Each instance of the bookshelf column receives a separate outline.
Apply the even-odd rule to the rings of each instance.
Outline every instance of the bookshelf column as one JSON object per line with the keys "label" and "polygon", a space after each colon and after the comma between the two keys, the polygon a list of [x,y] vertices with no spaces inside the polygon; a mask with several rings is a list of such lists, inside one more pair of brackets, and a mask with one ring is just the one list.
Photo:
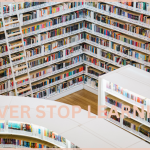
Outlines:
{"label": "bookshelf column", "polygon": [[66,139],[66,148],[71,148],[71,142]]}
{"label": "bookshelf column", "polygon": [[65,59],[65,52],[66,50],[64,48],[63,53],[63,59]]}
{"label": "bookshelf column", "polygon": [[9,58],[11,69],[11,71],[13,79],[15,93],[16,97],[17,95],[17,88],[15,80],[14,68],[13,67],[11,55],[10,47],[8,42],[8,38],[6,30],[4,18],[3,9],[3,3],[1,3],[1,11],[3,24],[4,28],[3,26],[6,40],[6,42],[8,49]]}
{"label": "bookshelf column", "polygon": [[97,48],[97,57],[100,58],[101,56],[101,49],[99,48]]}
{"label": "bookshelf column", "polygon": [[[105,84],[103,79],[99,77],[99,78],[98,82],[99,80],[98,85],[99,85],[98,88],[98,107],[99,105],[104,106],[105,104]],[[101,112],[101,116],[104,116],[103,112],[102,114]],[[101,111],[104,111],[104,108],[102,108]]]}

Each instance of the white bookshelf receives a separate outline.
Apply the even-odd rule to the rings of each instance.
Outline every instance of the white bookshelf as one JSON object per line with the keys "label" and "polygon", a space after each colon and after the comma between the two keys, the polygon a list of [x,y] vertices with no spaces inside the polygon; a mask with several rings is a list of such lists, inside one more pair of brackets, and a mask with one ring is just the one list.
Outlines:
{"label": "white bookshelf", "polygon": [[[134,105],[141,109],[141,106],[144,106],[144,111],[147,112],[147,108],[150,104],[150,96],[149,92],[148,92],[150,88],[149,84],[150,80],[149,73],[146,72],[135,67],[128,65],[127,66],[120,68],[105,75],[99,77],[98,99],[98,105],[104,105],[107,107],[105,108],[110,108],[114,106],[110,101],[106,101],[106,97],[108,96],[107,100],[109,100],[110,95],[114,97],[110,98],[110,99],[118,101],[118,99],[126,103],[127,106]],[[131,117],[130,119],[137,122],[137,123],[141,124],[138,129],[138,131],[133,129],[132,126],[128,126],[123,123],[123,120],[129,116],[125,113],[125,114],[124,118],[120,118],[120,122],[119,122],[114,119],[110,118],[109,119],[107,115],[107,120],[126,130],[147,141],[150,142],[150,137],[145,136],[144,134],[139,131],[139,130],[141,126],[150,127],[150,122],[149,124],[148,120],[142,119],[139,115],[134,118],[132,113],[129,113]],[[122,106],[116,106],[117,112],[118,112],[122,115]],[[137,101],[137,97],[141,98],[142,99],[146,101],[143,105],[142,103]],[[135,96],[135,100],[131,100],[131,94]],[[117,87],[118,84],[118,89],[120,89],[119,91],[115,90],[115,88],[114,83]],[[125,95],[125,92],[130,94],[130,96]],[[126,91],[121,94],[121,90]],[[144,116],[145,118],[145,113]]]}
{"label": "white bookshelf", "polygon": [[[19,21],[14,24],[10,24],[9,26],[3,26],[0,31],[5,31],[5,35],[8,30],[17,28],[21,29],[27,25],[30,25],[53,18],[73,12],[81,10],[86,9],[90,12],[91,16],[83,15],[82,17],[78,18],[68,21],[60,23],[56,25],[50,26],[43,29],[34,31],[29,33],[19,35],[15,37],[5,38],[7,39],[0,40],[0,44],[5,44],[9,45],[10,42],[14,42],[19,39],[23,41],[24,38],[28,38],[29,36],[38,35],[38,42],[33,44],[14,49],[10,51],[6,52],[0,54],[0,57],[9,56],[10,60],[10,63],[2,66],[0,66],[0,69],[4,69],[10,67],[13,69],[13,66],[24,62],[26,64],[34,59],[49,55],[50,54],[63,50],[63,54],[66,49],[72,47],[76,45],[84,43],[88,44],[97,48],[98,52],[99,53],[95,54],[85,49],[81,49],[80,52],[75,53],[67,56],[63,55],[63,58],[52,61],[30,68],[27,67],[27,69],[11,75],[10,76],[1,78],[0,82],[2,82],[12,78],[15,84],[15,77],[19,78],[19,76],[27,74],[29,78],[29,81],[23,83],[18,85],[11,88],[0,91],[0,94],[4,94],[6,92],[14,90],[17,91],[17,87],[18,88],[25,85],[29,85],[31,87],[31,91],[22,95],[23,96],[31,95],[32,96],[34,92],[32,90],[32,84],[40,80],[57,74],[70,69],[70,68],[75,67],[79,65],[87,65],[98,70],[102,71],[106,73],[110,72],[105,68],[107,64],[111,64],[117,67],[122,67],[124,66],[107,58],[101,56],[101,51],[104,50],[111,53],[115,54],[120,57],[119,63],[123,58],[128,59],[135,62],[140,64],[144,68],[145,66],[150,67],[150,63],[130,56],[123,53],[115,50],[105,46],[99,44],[84,38],[57,48],[57,49],[50,51],[44,53],[44,45],[54,41],[69,37],[84,32],[98,37],[109,41],[109,46],[111,42],[117,43],[123,46],[129,47],[140,52],[150,55],[150,51],[142,48],[136,47],[132,45],[102,34],[98,33],[94,31],[94,26],[97,25],[111,29],[129,36],[146,42],[150,42],[150,38],[146,36],[141,35],[101,22],[94,19],[94,13],[105,15],[124,22],[129,23],[143,27],[150,30],[150,25],[122,16],[107,12],[98,8],[93,7],[92,3],[85,2],[81,5],[70,9],[65,9],[64,11],[40,17],[39,13],[41,9],[51,6],[55,6],[59,4],[63,4],[63,2],[46,2],[46,3],[19,10],[18,5],[20,3],[16,3],[16,10],[10,9],[10,12],[3,14],[3,5],[9,4],[1,2],[1,16],[2,20],[12,16],[17,15]],[[76,56],[82,55],[83,54],[88,55],[105,62],[104,68],[97,66],[91,63],[84,60],[77,64],[61,69],[50,74],[47,74],[34,79],[30,79],[30,74],[35,71],[48,65],[52,65]],[[41,41],[41,34],[48,31],[71,25],[75,23],[81,22],[85,22],[86,21],[92,24],[92,30],[84,27],[75,31],[67,33],[46,39]],[[38,45],[42,49],[42,53],[29,57],[25,56],[24,60],[21,60],[14,62],[11,61],[11,55],[22,51],[25,53],[29,49],[37,47]],[[149,15],[149,12],[135,8],[136,2],[134,2],[134,7],[127,6],[118,2],[103,2],[106,4],[113,5],[123,9],[128,10],[132,12],[137,12],[138,14],[142,14]],[[29,12],[33,12],[31,11],[36,11],[38,15],[36,19],[30,20],[23,22],[23,14]],[[97,80],[97,77],[91,75],[87,73],[83,74]],[[52,86],[48,85],[41,88],[43,90],[47,88]],[[86,88],[92,91],[95,90],[95,93],[97,93],[97,89]],[[63,82],[63,80],[54,84],[55,85]],[[10,2],[9,5],[13,5]],[[85,87],[90,87],[88,86],[82,86]],[[36,90],[37,92],[41,90]]]}

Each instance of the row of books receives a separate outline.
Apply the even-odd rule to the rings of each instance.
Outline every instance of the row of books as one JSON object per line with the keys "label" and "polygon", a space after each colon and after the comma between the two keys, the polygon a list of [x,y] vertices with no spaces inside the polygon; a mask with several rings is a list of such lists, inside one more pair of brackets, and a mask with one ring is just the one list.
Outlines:
{"label": "row of books", "polygon": [[129,31],[133,33],[134,33],[145,36],[150,38],[150,30],[146,29],[147,28],[142,27],[129,23],[124,22],[116,19],[113,19],[108,16],[103,15],[95,13],[94,14],[94,19],[110,25],[112,25],[119,28]]}
{"label": "row of books", "polygon": [[5,125],[2,121],[0,124],[0,129],[4,129],[5,127]]}
{"label": "row of books", "polygon": [[62,83],[57,85],[58,86],[54,86],[40,92],[38,92],[34,94],[34,98],[42,98],[46,96],[50,96],[50,94],[58,92],[56,93],[59,93],[63,91],[63,90],[68,88],[69,87],[79,83],[83,81],[83,77],[81,76],[79,77],[77,77]]}
{"label": "row of books", "polygon": [[65,51],[65,54],[66,56],[75,52],[76,51],[81,49],[81,46],[79,45],[77,46],[75,46],[71,48],[67,48]]}
{"label": "row of books", "polygon": [[0,60],[0,66],[2,66],[10,63],[9,57],[5,56],[7,57],[1,57]]}
{"label": "row of books", "polygon": [[91,35],[91,34],[86,33],[82,34],[84,35],[84,38],[91,41],[101,45],[104,46],[109,47],[109,40],[107,40],[100,38],[96,36]]}
{"label": "row of books", "polygon": [[[17,58],[17,56],[20,56],[24,54],[25,53],[19,52],[18,53],[12,54],[11,57],[13,59],[12,62],[14,62],[18,60],[22,60],[23,58],[24,57]],[[16,60],[15,58],[16,56]]]}
{"label": "row of books", "polygon": [[14,85],[14,84],[13,80],[7,80],[4,82],[0,83],[0,90],[3,90],[12,88]]}
{"label": "row of books", "polygon": [[[25,85],[20,87],[16,90],[19,92],[18,95],[19,96],[29,92],[31,90],[27,88],[29,88],[29,85]],[[23,90],[26,89],[28,89],[22,92],[20,91]]]}
{"label": "row of books", "polygon": [[66,144],[66,139],[63,137],[50,130],[46,129],[44,129],[44,136],[54,139],[57,141],[61,142],[65,144]]}
{"label": "row of books", "polygon": [[15,96],[15,92],[13,91],[8,91],[10,92],[6,92],[0,95],[9,96]]}
{"label": "row of books", "polygon": [[[105,51],[102,51],[102,52],[101,56],[109,59],[122,65],[128,65],[128,64],[132,65],[136,67],[136,65],[140,66],[140,68],[144,65],[139,64],[139,63],[129,60],[131,59],[121,58],[121,56],[116,55],[116,54]],[[139,59],[144,61],[144,60],[148,61],[147,60],[148,57],[145,58],[145,54],[143,58],[143,56],[142,54],[141,56],[138,52],[136,56],[134,55],[131,57]],[[132,53],[135,54],[135,52]],[[140,55],[141,57],[138,56]],[[130,54],[129,56],[131,56]],[[148,60],[149,62],[149,59]]]}
{"label": "row of books", "polygon": [[62,3],[58,5],[52,6],[47,7],[40,10],[39,17],[42,17],[47,15],[56,13],[69,9],[83,5],[83,2],[73,2],[71,3]]}
{"label": "row of books", "polygon": [[94,31],[105,35],[121,41],[132,45],[138,47],[148,50],[150,50],[150,46],[149,43],[146,43],[139,40],[137,40],[121,33],[108,29],[106,29],[102,27],[95,25],[94,27]]}
{"label": "row of books", "polygon": [[101,54],[101,56],[109,59],[113,61],[118,63],[121,57],[122,56],[117,56],[116,54],[105,51],[102,51]]}
{"label": "row of books", "polygon": [[142,124],[138,122],[133,120],[133,119],[128,118],[124,118],[123,121],[123,125],[131,129],[136,131],[137,132],[138,132],[148,137],[150,137],[150,128],[144,125],[140,125]]}
{"label": "row of books", "polygon": [[35,10],[36,11],[32,11],[25,14],[23,14],[23,22],[34,19],[38,18],[37,17],[37,11]]}
{"label": "row of books", "polygon": [[[64,41],[58,41],[57,44],[59,45],[55,46],[56,42],[52,42],[52,44],[48,44],[44,45],[44,49],[41,49],[41,47],[38,47],[30,49],[27,51],[26,52],[26,56],[29,58],[38,54],[44,54],[45,51],[46,53],[47,49],[50,50],[55,49],[56,46],[56,48],[64,45],[64,43],[67,44],[69,44]],[[76,51],[80,49],[80,46],[73,46],[75,47],[67,48],[65,51],[65,55],[68,55],[75,52]],[[52,60],[63,57],[63,51],[60,51],[51,55],[53,59]],[[73,41],[74,40],[73,38],[75,37],[72,37]],[[69,43],[69,40],[68,41]]]}
{"label": "row of books", "polygon": [[[129,111],[129,113],[133,114],[133,105],[130,104],[118,98],[111,95],[107,95],[106,97],[105,95],[105,102],[106,102],[119,108],[122,109],[123,104],[124,106],[124,110],[125,110],[129,109],[126,107],[129,106],[130,108],[131,109],[127,111]],[[138,112],[136,115],[138,116]]]}
{"label": "row of books", "polygon": [[44,52],[52,51],[53,50],[58,48],[59,47],[66,45],[70,43],[76,42],[82,39],[83,39],[83,33],[78,33],[80,34],[75,35],[65,38],[62,39],[57,41],[52,42],[48,44],[45,44],[44,47]]}
{"label": "row of books", "polygon": [[[41,57],[36,59],[33,61],[28,62],[28,68],[33,68],[31,67],[37,66],[43,64],[47,62],[50,62],[52,60],[57,60],[59,58],[63,58],[63,51],[59,51],[57,52],[42,58]],[[79,50],[80,48],[80,46],[76,46],[76,47],[65,50],[65,54],[68,55],[71,53],[74,53],[76,51],[74,50]]]}
{"label": "row of books", "polygon": [[0,35],[0,40],[4,40],[5,39],[5,35],[4,32],[1,32]]}
{"label": "row of books", "polygon": [[[100,43],[100,45],[102,45],[108,47],[109,47],[109,41],[100,39],[99,37],[93,36],[89,34],[85,33],[84,34],[84,38],[89,40],[93,42]],[[149,67],[145,67],[144,65],[137,63],[133,61],[127,60],[129,59],[122,58],[121,62],[119,63],[123,65],[127,65],[129,64],[141,69],[146,71],[149,72],[150,72],[150,68]],[[124,53],[125,53],[125,51],[127,48],[118,44],[116,44],[113,42],[111,42],[111,48],[116,50],[119,51],[119,50]],[[145,53],[137,52],[140,54],[136,54],[135,58],[139,58],[140,59],[148,62],[149,61],[149,57],[147,54],[144,58],[143,54]],[[118,67],[113,66],[114,69],[117,69]],[[117,59],[116,63],[118,61]]]}
{"label": "row of books", "polygon": [[24,34],[39,30],[49,27],[56,25],[60,23],[66,22],[77,18],[81,18],[83,16],[83,12],[85,11],[81,10],[80,11],[72,12],[69,14],[62,15],[58,17],[49,19],[42,22],[36,23],[22,28],[22,33]]}
{"label": "row of books", "polygon": [[22,39],[24,40],[24,46],[30,45],[31,44],[38,43],[38,36],[31,36],[27,38]]}
{"label": "row of books", "polygon": [[[105,100],[106,102],[119,108],[119,109],[123,109],[122,108],[124,104],[124,110],[127,110],[129,111],[130,114],[133,114],[133,105],[130,104],[118,98],[111,95],[107,95],[106,97],[105,95]],[[144,111],[144,116],[143,120],[147,121],[145,122],[150,122],[150,119],[147,118],[147,113],[148,112]],[[140,121],[140,117],[138,112],[136,110],[136,114],[135,114],[137,118],[139,118]],[[139,107],[139,111],[141,112],[142,111]],[[130,110],[128,110],[128,109],[128,105],[130,108]]]}
{"label": "row of books", "polygon": [[52,83],[58,81],[62,79],[64,79],[80,72],[84,70],[85,68],[82,66],[75,68],[62,73],[63,74],[58,74],[54,76],[50,77],[47,78],[49,79],[45,79],[41,81],[37,82],[36,83],[32,85],[32,89],[35,90],[33,89],[37,89]]}
{"label": "row of books", "polygon": [[11,3],[13,4],[5,5],[3,7],[3,14],[8,13],[10,13],[10,10],[14,12],[15,10],[16,12],[16,4],[15,3]]}
{"label": "row of books", "polygon": [[138,20],[137,21],[145,23],[150,24],[150,19],[149,17],[142,14],[135,13],[130,11],[128,11],[122,8],[120,8],[116,6],[102,3],[99,3],[98,8],[105,11],[118,15],[123,16],[134,20]]}
{"label": "row of books", "polygon": [[19,2],[18,6],[18,10],[19,10],[31,7],[43,4],[44,3],[46,2]]}
{"label": "row of books", "polygon": [[[119,117],[118,119],[116,115],[111,115],[110,118],[120,123],[120,113],[118,113]],[[110,108],[106,108],[104,111],[104,115],[108,117],[110,112]],[[114,113],[116,111],[113,110],[112,112]]]}
{"label": "row of books", "polygon": [[107,82],[106,88],[107,86],[107,88],[117,92],[122,95],[125,96],[125,97],[130,99],[136,102],[141,104],[146,105],[146,100],[145,99],[138,96],[137,96],[129,91],[125,89],[124,88],[112,83],[113,82]]}
{"label": "row of books", "polygon": [[[21,130],[25,131],[32,132],[32,128],[31,124],[22,123],[12,122],[9,121],[8,124],[8,129]],[[39,135],[41,132],[42,131],[39,131]]]}
{"label": "row of books", "polygon": [[88,68],[87,72],[92,75],[94,75],[98,77],[100,77],[98,76],[105,74],[103,72],[98,70],[91,67],[88,67]]}
{"label": "row of books", "polygon": [[16,70],[13,71],[17,74],[16,75],[17,77],[18,73],[24,71],[22,70],[26,70],[26,68],[21,69],[23,68],[21,68],[19,67],[23,67],[26,66],[26,63],[21,63],[19,64],[14,66],[14,69],[17,68],[20,68],[19,70],[16,71]]}
{"label": "row of books", "polygon": [[23,146],[29,148],[50,148],[47,146],[39,143],[29,142],[29,139],[28,141],[15,139],[12,139],[8,138],[10,139],[6,138],[0,138],[0,144],[10,144],[14,145]]}
{"label": "row of books", "polygon": [[51,31],[46,32],[42,34],[41,35],[41,41],[45,40],[52,37],[60,35],[74,31],[78,30],[79,29],[83,28],[83,22],[79,23],[77,23],[73,25],[72,26],[59,28]]}
{"label": "row of books", "polygon": [[[45,57],[37,59],[36,59],[33,61],[28,62],[28,68],[30,68],[43,64],[47,62],[50,62],[51,60],[51,56],[50,55]],[[53,53],[53,55],[54,55],[54,54]]]}
{"label": "row of books", "polygon": [[96,54],[97,54],[97,48],[93,46],[86,44],[82,44],[82,48],[88,50],[93,53]]}
{"label": "row of books", "polygon": [[[18,80],[16,80],[16,85],[20,85],[26,82],[29,81],[29,78],[26,75],[21,77],[21,78],[26,78],[26,79],[23,79],[18,81]],[[20,78],[20,77],[18,79]],[[26,77],[27,77],[27,78]]]}
{"label": "row of books", "polygon": [[40,54],[42,53],[41,48],[42,47],[35,47],[37,48],[32,48],[27,50],[26,53],[26,57],[30,57],[35,55]]}
{"label": "row of books", "polygon": [[79,56],[69,59],[63,62],[57,63],[48,67],[44,69],[41,69],[35,72],[30,74],[30,77],[31,79],[36,78],[42,76],[46,74],[48,74],[52,73],[52,72],[63,68],[63,64],[65,64],[64,68],[65,67],[66,67],[72,64],[74,64],[78,62],[81,62],[82,60],[82,56],[79,55]]}
{"label": "row of books", "polygon": [[8,51],[7,45],[0,45],[0,54]]}
{"label": "row of books", "polygon": [[111,42],[111,48],[117,51],[119,51],[125,54],[134,57],[132,58],[136,58],[147,62],[150,62],[149,54],[148,56],[147,54],[134,50],[135,49],[130,49],[121,45],[117,44],[113,42]]}
{"label": "row of books", "polygon": [[105,62],[104,61],[100,61],[99,59],[92,57],[93,56],[84,55],[84,60],[88,62],[92,63],[97,66],[104,68],[105,64]]}
{"label": "row of books", "polygon": [[148,2],[124,2],[123,1],[119,2],[119,3],[129,6],[143,10],[148,11],[150,11],[150,3]]}
{"label": "row of books", "polygon": [[[37,132],[40,136],[41,132],[41,128],[37,126],[34,126],[31,124],[17,122],[13,122],[9,121],[8,124],[8,129],[19,130],[30,132]],[[44,129],[44,136],[51,138],[60,142],[64,142],[62,143],[66,144],[66,139],[63,137],[48,129]],[[0,123],[0,128],[4,129],[4,123]]]}
{"label": "row of books", "polygon": [[85,75],[84,79],[84,83],[94,88],[94,89],[98,89],[98,81],[95,79]]}

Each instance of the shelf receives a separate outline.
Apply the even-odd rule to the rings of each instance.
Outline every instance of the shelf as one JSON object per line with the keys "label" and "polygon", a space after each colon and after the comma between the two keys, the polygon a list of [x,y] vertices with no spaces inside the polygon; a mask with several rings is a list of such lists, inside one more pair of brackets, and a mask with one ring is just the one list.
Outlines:
{"label": "shelf", "polygon": [[30,78],[27,76],[25,77],[24,77],[14,80],[17,82]]}
{"label": "shelf", "polygon": [[[148,121],[144,121],[142,118],[138,117],[135,117],[135,119],[131,113],[129,113],[131,118],[132,119],[148,127],[150,126],[150,123]],[[106,106],[110,108],[113,106],[115,106],[110,104],[106,102],[105,102]],[[116,107],[116,108],[119,113],[123,113],[122,112],[121,108]],[[124,115],[128,117],[128,116],[125,112]]]}
{"label": "shelf", "polygon": [[23,46],[23,43],[19,43],[21,44],[17,44],[9,47],[10,49],[15,47],[22,46]]}
{"label": "shelf", "polygon": [[14,21],[7,23],[5,23],[5,26],[16,23],[19,23],[19,20],[15,21]]}
{"label": "shelf", "polygon": [[55,63],[57,63],[65,60],[75,56],[80,55],[82,51],[79,51],[71,54],[67,57],[63,58],[64,57],[56,59],[42,64],[36,66],[31,68],[29,68],[29,72],[42,68],[46,67]]}
{"label": "shelf", "polygon": [[114,91],[110,90],[106,88],[106,91],[104,91],[124,101],[132,105],[135,105],[141,109],[142,106],[144,106],[144,110],[147,111],[147,106],[144,105],[134,101],[133,100],[126,97],[125,96],[118,93]]}
{"label": "shelf", "polygon": [[100,26],[104,26],[103,27],[118,31],[118,32],[131,36],[145,41],[150,42],[150,38],[145,36],[143,36],[139,34],[133,33],[124,29],[122,29],[118,27],[104,23],[103,23],[100,21],[94,20],[96,19],[92,19],[89,17],[85,17],[85,20],[88,21],[93,22],[98,25]]}
{"label": "shelf", "polygon": [[14,68],[12,69],[15,71],[17,71],[28,67],[26,66],[20,66],[22,67]]}
{"label": "shelf", "polygon": [[53,86],[61,83],[76,77],[79,76],[80,76],[84,73],[82,72],[84,71],[80,72],[65,78],[54,82],[47,85],[43,86],[40,88],[34,89],[32,90],[34,94],[35,93],[41,91]]}
{"label": "shelf", "polygon": [[31,87],[26,87],[28,88],[25,88],[16,92],[21,93],[31,89]]}
{"label": "shelf", "polygon": [[24,55],[21,55],[11,58],[13,60],[18,59],[26,56]]}
{"label": "shelf", "polygon": [[75,19],[61,23],[51,26],[38,30],[34,31],[29,33],[23,34],[23,37],[25,37],[37,34],[48,31],[58,28],[60,28],[64,26],[70,25],[70,24],[79,22],[84,20],[84,18],[77,18]]}
{"label": "shelf", "polygon": [[104,10],[99,9],[92,6],[86,5],[85,3],[85,9],[86,9],[96,12],[100,13],[104,15],[106,15],[114,18],[117,19],[127,22],[137,25],[150,29],[150,25],[142,22],[131,19],[123,16],[117,15],[113,13],[110,13]]}
{"label": "shelf", "polygon": [[34,82],[35,82],[42,79],[46,78],[59,73],[62,72],[63,72],[69,69],[83,64],[83,62],[79,62],[74,64],[73,64],[67,67],[65,67],[61,69],[54,71],[50,73],[45,74],[42,76],[41,76],[34,78],[31,79],[31,83]]}
{"label": "shelf", "polygon": [[130,6],[123,4],[122,4],[118,2],[112,2],[114,3],[110,2],[105,2],[105,3],[116,6],[120,7],[124,9],[128,9],[129,10],[137,13],[141,13],[146,15],[150,15],[150,12],[145,10],[140,9]]}
{"label": "shelf", "polygon": [[30,24],[41,21],[51,18],[56,17],[60,15],[62,15],[73,12],[73,11],[77,11],[84,8],[83,5],[81,6],[77,6],[79,7],[72,8],[65,10],[61,11],[63,12],[59,12],[52,14],[46,15],[48,16],[39,17],[39,19],[35,18],[37,19],[31,20],[30,20],[23,22],[23,26],[29,24]]}
{"label": "shelf", "polygon": [[21,32],[16,32],[18,33],[15,33],[7,35],[7,37],[15,36],[16,35],[21,34]]}

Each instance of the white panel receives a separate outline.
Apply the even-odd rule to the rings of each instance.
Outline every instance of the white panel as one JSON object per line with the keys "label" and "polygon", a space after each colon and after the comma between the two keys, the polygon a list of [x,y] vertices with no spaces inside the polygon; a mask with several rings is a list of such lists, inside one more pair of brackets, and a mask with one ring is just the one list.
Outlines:
{"label": "white panel", "polygon": [[81,127],[85,126],[86,127],[93,132],[96,133],[110,143],[114,144],[118,147],[125,148],[137,142],[141,141],[140,139],[133,135],[127,132],[113,124],[101,118],[98,118],[94,120],[89,122],[82,125]]}

